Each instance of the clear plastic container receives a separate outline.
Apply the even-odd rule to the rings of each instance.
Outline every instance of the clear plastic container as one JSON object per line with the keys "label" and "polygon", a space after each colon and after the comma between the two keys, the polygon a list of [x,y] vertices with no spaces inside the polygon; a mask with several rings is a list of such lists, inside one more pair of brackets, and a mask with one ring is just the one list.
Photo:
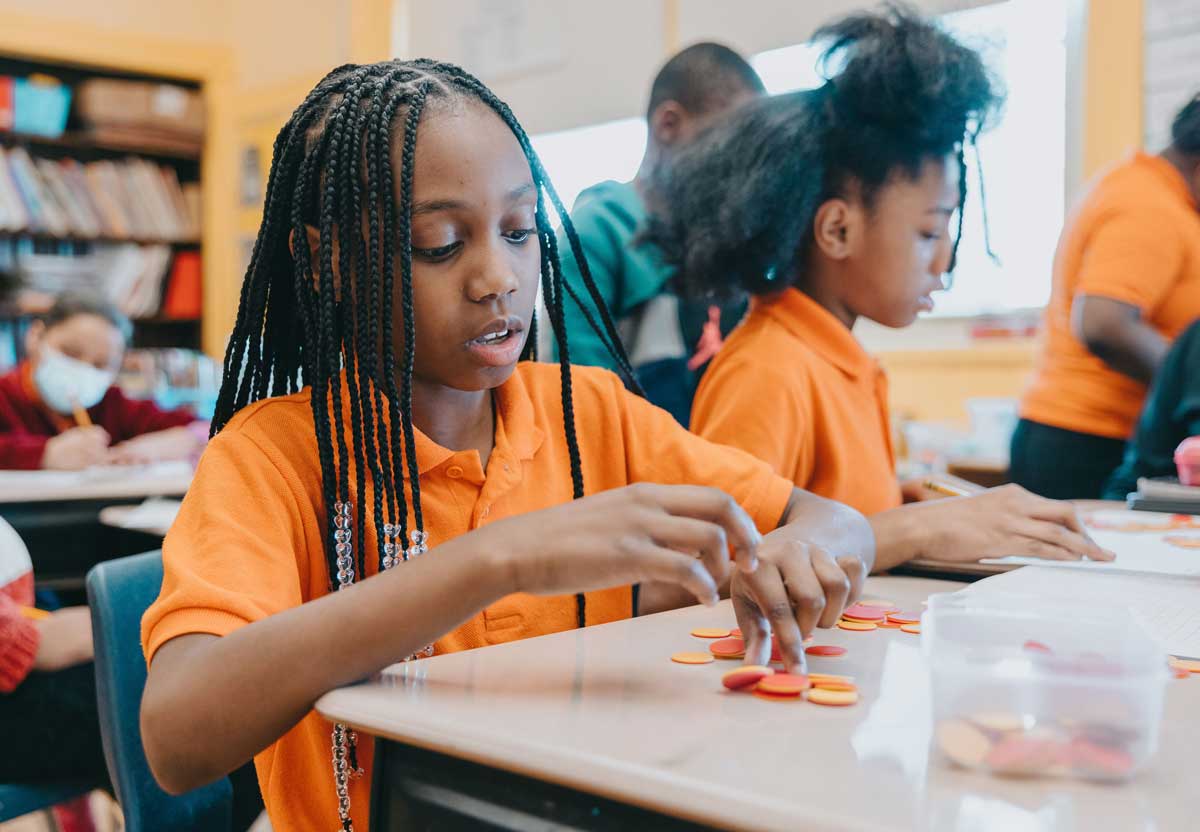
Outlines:
{"label": "clear plastic container", "polygon": [[960,766],[1008,776],[1063,776],[1097,780],[1126,780],[1145,766],[1157,748],[1165,685],[1169,677],[1166,655],[1128,610],[1067,602],[1050,606],[1019,595],[965,592],[932,596],[922,619],[922,645],[930,667],[933,701],[933,744],[944,758]]}
{"label": "clear plastic container", "polygon": [[1189,486],[1200,486],[1200,436],[1195,436],[1184,440],[1177,448],[1174,455],[1174,460],[1177,466],[1179,480],[1182,485]]}

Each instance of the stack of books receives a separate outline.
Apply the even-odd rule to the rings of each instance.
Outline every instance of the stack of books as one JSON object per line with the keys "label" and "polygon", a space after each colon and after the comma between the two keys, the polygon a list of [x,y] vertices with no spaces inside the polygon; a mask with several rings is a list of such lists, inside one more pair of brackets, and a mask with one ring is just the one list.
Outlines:
{"label": "stack of books", "polygon": [[1182,485],[1176,477],[1163,478],[1138,478],[1138,491],[1128,496],[1128,506],[1132,509],[1180,514],[1200,514],[1200,487]]}

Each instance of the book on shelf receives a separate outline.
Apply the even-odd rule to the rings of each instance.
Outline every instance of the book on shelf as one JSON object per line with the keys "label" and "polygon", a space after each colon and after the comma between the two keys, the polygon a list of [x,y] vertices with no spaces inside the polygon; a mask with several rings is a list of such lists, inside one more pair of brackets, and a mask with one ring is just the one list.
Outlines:
{"label": "book on shelf", "polygon": [[73,159],[34,159],[23,146],[0,148],[0,230],[89,239],[99,237],[163,242],[197,241],[200,227],[198,183],[181,184],[175,169],[140,158],[92,161],[85,164]]}

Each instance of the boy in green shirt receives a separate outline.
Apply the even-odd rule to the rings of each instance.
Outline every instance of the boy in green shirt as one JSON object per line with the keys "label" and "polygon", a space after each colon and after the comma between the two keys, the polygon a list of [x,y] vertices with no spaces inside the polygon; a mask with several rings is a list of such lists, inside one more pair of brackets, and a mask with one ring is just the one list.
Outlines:
{"label": "boy in green shirt", "polygon": [[[684,49],[665,64],[653,82],[647,113],[647,147],[634,181],[623,183],[607,180],[580,193],[571,215],[587,259],[590,272],[615,321],[634,368],[649,400],[672,413],[684,425],[688,425],[692,398],[702,370],[720,343],[721,337],[737,324],[745,308],[743,303],[720,306],[681,300],[669,285],[672,271],[664,265],[655,246],[637,241],[637,235],[648,214],[644,194],[657,169],[707,127],[740,104],[766,93],[761,80],[746,60],[726,46],[704,42]],[[579,305],[568,296],[564,307],[572,362],[615,368],[608,349],[589,325]],[[586,291],[568,241],[560,236],[559,246],[565,280],[586,305],[593,319],[600,319]]]}

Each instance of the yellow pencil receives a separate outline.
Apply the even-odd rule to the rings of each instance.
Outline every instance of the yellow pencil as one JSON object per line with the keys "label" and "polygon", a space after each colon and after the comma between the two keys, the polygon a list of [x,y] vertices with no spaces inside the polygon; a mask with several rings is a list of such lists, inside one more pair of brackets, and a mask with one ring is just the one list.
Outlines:
{"label": "yellow pencil", "polygon": [[948,497],[959,497],[970,496],[973,492],[966,489],[939,482],[928,478],[923,484],[926,489]]}
{"label": "yellow pencil", "polygon": [[78,427],[89,427],[93,424],[86,410],[81,406],[77,400],[72,399],[73,414]]}

